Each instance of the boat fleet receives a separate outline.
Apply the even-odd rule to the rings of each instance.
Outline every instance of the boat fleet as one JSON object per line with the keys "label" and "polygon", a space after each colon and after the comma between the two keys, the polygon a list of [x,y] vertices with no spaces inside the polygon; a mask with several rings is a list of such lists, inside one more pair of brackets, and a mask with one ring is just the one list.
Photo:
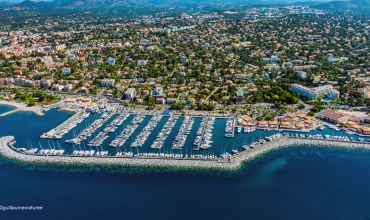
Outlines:
{"label": "boat fleet", "polygon": [[181,126],[180,127],[178,134],[172,144],[172,149],[181,149],[184,145],[187,138],[187,135],[190,134],[191,129],[194,123],[194,119],[189,117],[190,116],[186,116]]}
{"label": "boat fleet", "polygon": [[232,137],[233,137],[233,125],[234,121],[231,119],[230,119],[226,121],[225,130],[225,137],[229,138]]}
{"label": "boat fleet", "polygon": [[197,136],[195,139],[194,143],[193,143],[196,147],[193,148],[193,150],[198,150],[202,149],[203,150],[210,149],[212,146],[213,141],[211,140],[212,136],[212,131],[214,127],[213,126],[215,122],[215,117],[203,117],[199,128],[197,132]]}
{"label": "boat fleet", "polygon": [[75,120],[70,123],[63,128],[63,129],[52,136],[52,139],[60,139],[65,135],[69,133],[69,131],[76,127],[76,126],[84,121],[84,119],[88,118],[90,115],[90,113],[83,113],[82,115]]}
{"label": "boat fleet", "polygon": [[[116,133],[116,137],[108,146],[117,148],[116,157],[159,158],[182,158],[205,159],[219,159],[215,155],[190,155],[179,153],[143,153],[121,152],[120,149],[131,136],[132,140],[130,144],[130,148],[137,148],[143,146],[145,142],[163,117],[162,115],[154,115],[145,127],[134,137],[132,137],[139,125],[144,119],[146,115],[136,115],[130,123],[119,133],[118,128],[130,115],[122,111],[116,111],[114,107],[107,107],[99,111],[100,115],[89,118],[90,112],[83,113],[69,123],[59,132],[52,137],[54,139],[60,139],[79,124],[83,123],[73,130],[77,135],[65,142],[73,145],[74,149],[71,155],[78,156],[108,156],[108,151],[100,150],[91,150],[91,147],[102,147],[103,142],[107,139],[109,133]],[[252,149],[282,136],[294,136],[303,138],[318,139],[325,139],[337,141],[355,141],[364,142],[365,138],[356,138],[345,135],[341,136],[314,134],[302,134],[279,133],[266,137],[248,144],[243,143],[239,149],[233,147],[230,153],[222,151],[220,158],[224,160],[240,153],[241,149],[247,150]],[[212,146],[212,133],[215,121],[215,117],[203,117],[200,125],[196,133],[193,150],[209,150]],[[173,140],[171,148],[177,150],[182,149],[191,130],[194,123],[194,118],[186,116],[180,127],[177,135]],[[165,141],[177,122],[179,116],[170,116],[165,124],[150,147],[153,149],[161,149],[164,145]],[[50,155],[63,155],[65,151],[59,145],[55,147],[50,146],[50,149],[44,149],[40,146],[41,150],[28,146],[29,149],[23,148],[19,148],[20,151],[27,154]],[[234,120],[230,119],[226,121],[225,130],[225,137],[234,137]],[[317,130],[323,131],[329,128],[338,131],[342,129],[337,126],[326,123],[317,127]],[[249,133],[253,132],[257,129],[253,127],[237,127],[236,133]],[[90,150],[75,149],[75,146],[80,146],[83,141],[88,139],[87,145],[90,146]],[[100,129],[100,132],[95,132],[116,114],[119,115],[107,125],[104,129]],[[354,132],[347,130],[346,134],[354,134]],[[87,124],[94,120],[90,125]],[[91,137],[95,133],[94,138]],[[87,117],[88,119],[84,122]]]}
{"label": "boat fleet", "polygon": [[124,144],[135,131],[138,127],[140,122],[141,124],[142,122],[145,117],[146,116],[141,115],[137,115],[130,123],[130,124],[126,126],[126,128],[122,130],[122,132],[118,135],[116,137],[109,145],[111,147],[120,147],[124,145]]}
{"label": "boat fleet", "polygon": [[163,116],[161,115],[154,115],[146,127],[144,127],[140,134],[136,136],[135,140],[132,142],[130,147],[141,147],[147,139],[151,133],[151,132],[157,125],[160,120],[161,120]]}
{"label": "boat fleet", "polygon": [[177,123],[178,116],[170,116],[170,117],[162,129],[158,134],[156,140],[152,143],[151,148],[154,149],[161,149],[163,146],[165,141],[170,133],[172,129],[175,125],[176,121]]}

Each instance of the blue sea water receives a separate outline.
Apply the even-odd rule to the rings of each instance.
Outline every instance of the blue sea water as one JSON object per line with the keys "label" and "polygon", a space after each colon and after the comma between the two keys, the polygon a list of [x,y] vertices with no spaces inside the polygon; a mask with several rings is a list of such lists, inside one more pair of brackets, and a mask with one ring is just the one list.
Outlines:
{"label": "blue sea water", "polygon": [[[190,170],[93,166],[20,164],[0,158],[0,206],[43,206],[43,211],[0,211],[0,219],[160,219],[338,219],[370,219],[370,211],[368,207],[370,203],[370,151],[335,149],[316,147],[296,147],[277,150],[264,155],[244,164],[243,169],[233,172],[197,170]],[[49,111],[45,116],[40,117],[28,112],[19,112],[0,119],[0,136],[14,135],[20,147],[31,142],[35,147],[39,144],[46,146],[57,142],[38,139],[42,133],[51,129],[65,120],[73,114],[64,112]],[[256,140],[268,133],[259,130],[252,134],[238,134],[232,139],[223,138],[224,121],[218,120],[215,125],[213,138],[215,142],[213,152],[220,152],[225,148],[231,151],[232,145],[241,146],[242,142]],[[163,118],[140,151],[150,151],[151,138],[155,138],[156,134],[163,126],[168,118]],[[181,117],[166,141],[165,147],[168,151],[182,121]],[[190,149],[201,119],[197,119],[186,143],[186,149]],[[137,130],[138,133],[151,117],[147,117]],[[60,140],[60,145],[70,150],[74,149]],[[107,145],[113,137],[109,137],[103,144]],[[130,116],[124,123],[128,123],[134,116]]]}

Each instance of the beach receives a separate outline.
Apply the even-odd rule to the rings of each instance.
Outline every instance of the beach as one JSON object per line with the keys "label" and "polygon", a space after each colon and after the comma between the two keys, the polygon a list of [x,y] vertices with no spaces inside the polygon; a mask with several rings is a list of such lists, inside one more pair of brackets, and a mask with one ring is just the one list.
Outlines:
{"label": "beach", "polygon": [[20,103],[12,101],[0,100],[0,105],[5,105],[12,106],[16,108],[16,110],[14,110],[14,112],[19,111],[26,111],[35,113],[37,115],[42,116],[45,114],[42,111],[41,107],[37,106],[26,106],[28,105],[24,103]]}

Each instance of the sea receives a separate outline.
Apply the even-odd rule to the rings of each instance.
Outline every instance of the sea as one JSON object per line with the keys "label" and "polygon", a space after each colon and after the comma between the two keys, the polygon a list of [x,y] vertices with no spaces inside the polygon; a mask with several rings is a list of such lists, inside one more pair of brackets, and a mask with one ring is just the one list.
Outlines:
{"label": "sea", "polygon": [[[220,171],[201,169],[150,168],[86,165],[34,164],[22,163],[0,158],[0,208],[11,206],[40,206],[43,210],[0,210],[0,219],[220,219],[370,219],[370,151],[362,150],[301,146],[303,147],[284,148],[267,153],[243,164],[241,169],[234,171]],[[0,118],[0,136],[11,135],[15,136],[18,147],[64,148],[69,153],[73,151],[73,146],[63,143],[69,138],[93,121],[96,116],[92,115],[65,137],[60,141],[39,139],[40,135],[53,128],[72,116],[72,113],[50,110],[42,118],[30,112],[19,112]],[[217,119],[214,126],[212,150],[195,152],[195,154],[219,154],[236,148],[240,149],[242,144],[251,142],[272,134],[275,131],[257,131],[253,133],[236,133],[234,138],[224,138],[225,119]],[[183,150],[177,152],[190,155],[192,151],[195,134],[202,118],[196,118]],[[139,151],[133,153],[151,152],[150,145],[168,118],[163,117]],[[170,152],[171,143],[176,136],[183,119],[179,118],[166,141],[161,152]],[[112,133],[101,148],[114,155],[117,149],[113,149],[107,146],[116,134]],[[341,131],[328,130],[312,132],[333,135],[346,135]],[[133,140],[150,119],[148,115],[133,135]],[[12,110],[7,106],[0,106],[0,113]],[[134,118],[132,114],[123,124],[121,130]],[[80,148],[89,148],[85,142]]]}

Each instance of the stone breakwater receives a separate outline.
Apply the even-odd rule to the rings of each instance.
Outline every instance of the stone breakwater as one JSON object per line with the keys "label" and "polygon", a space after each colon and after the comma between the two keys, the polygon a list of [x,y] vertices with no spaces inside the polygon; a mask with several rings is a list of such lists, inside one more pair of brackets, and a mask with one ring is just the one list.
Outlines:
{"label": "stone breakwater", "polygon": [[0,139],[0,154],[4,157],[22,162],[41,163],[79,164],[104,165],[137,166],[177,168],[192,168],[213,169],[234,170],[239,168],[243,162],[273,150],[284,147],[303,146],[320,146],[345,148],[370,149],[370,144],[363,142],[345,142],[329,140],[288,137],[282,137],[254,148],[255,149],[249,149],[227,159],[212,160],[194,159],[186,159],[150,158],[133,158],[111,157],[82,157],[67,155],[59,156],[31,155],[18,151],[17,148],[11,147],[15,137],[7,136]]}

